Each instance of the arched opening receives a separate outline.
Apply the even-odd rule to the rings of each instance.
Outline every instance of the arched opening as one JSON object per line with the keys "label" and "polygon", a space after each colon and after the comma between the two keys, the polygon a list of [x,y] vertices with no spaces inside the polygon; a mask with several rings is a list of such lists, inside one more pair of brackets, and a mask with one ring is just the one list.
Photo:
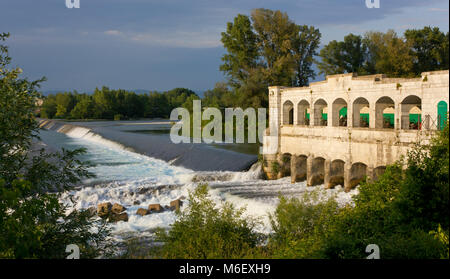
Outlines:
{"label": "arched opening", "polygon": [[437,126],[438,130],[442,130],[445,126],[447,124],[448,110],[448,106],[446,102],[444,101],[440,101],[437,106]]}
{"label": "arched opening", "polygon": [[311,110],[310,106],[307,110],[306,115],[306,121],[305,119],[306,125],[310,125],[311,121]]}
{"label": "arched opening", "polygon": [[382,128],[393,129],[395,126],[395,111],[394,107],[388,107],[383,110],[383,124]]}
{"label": "arched opening", "polygon": [[328,175],[330,176],[328,184],[328,188],[331,188],[337,185],[345,186],[344,185],[344,168],[345,162],[341,160],[335,160],[331,162],[330,174]]}
{"label": "arched opening", "polygon": [[347,126],[347,103],[344,99],[340,98],[338,98],[333,102],[332,107],[332,126],[336,127],[339,126]]}
{"label": "arched opening", "polygon": [[375,128],[382,129],[380,128],[392,129],[394,128],[395,114],[395,104],[393,100],[389,97],[382,97],[376,102],[375,106],[376,118],[375,124]]}
{"label": "arched opening", "polygon": [[369,103],[367,99],[361,97],[356,99],[353,103],[353,127],[369,127],[369,116],[370,112],[369,107]]}
{"label": "arched opening", "polygon": [[300,125],[309,125],[310,121],[309,120],[309,115],[310,103],[305,100],[303,100],[299,102],[297,108],[298,108],[297,117],[297,124]]}
{"label": "arched opening", "polygon": [[421,99],[414,95],[410,95],[405,98],[400,104],[401,108],[401,129],[421,129]]}
{"label": "arched opening", "polygon": [[350,179],[349,183],[350,188],[354,188],[356,186],[366,177],[367,173],[367,165],[366,165],[362,163],[355,163],[353,164],[352,164],[350,172]]}
{"label": "arched opening", "polygon": [[382,174],[386,171],[386,167],[384,166],[380,166],[376,168],[373,171],[373,180],[376,181],[377,181]]}
{"label": "arched opening", "polygon": [[289,153],[284,153],[282,156],[281,161],[282,159],[281,169],[281,173],[282,177],[290,176],[291,174],[291,159],[292,155]]}
{"label": "arched opening", "polygon": [[321,157],[316,157],[315,159],[314,157],[312,164],[311,177],[308,178],[309,183],[308,184],[309,186],[313,186],[322,184],[324,183],[325,167],[325,159]]}
{"label": "arched opening", "polygon": [[300,156],[292,156],[291,159],[291,182],[293,183],[302,181],[306,180],[307,172],[307,156],[303,155],[298,155]]}
{"label": "arched opening", "polygon": [[294,107],[292,102],[290,101],[286,101],[283,105],[283,124],[286,125],[293,125],[293,109]]}
{"label": "arched opening", "polygon": [[315,126],[327,126],[328,116],[327,103],[322,99],[320,99],[316,101],[314,105],[314,120]]}
{"label": "arched opening", "polygon": [[421,109],[417,106],[415,106],[411,108],[409,112],[409,129],[419,130],[422,126],[422,113]]}

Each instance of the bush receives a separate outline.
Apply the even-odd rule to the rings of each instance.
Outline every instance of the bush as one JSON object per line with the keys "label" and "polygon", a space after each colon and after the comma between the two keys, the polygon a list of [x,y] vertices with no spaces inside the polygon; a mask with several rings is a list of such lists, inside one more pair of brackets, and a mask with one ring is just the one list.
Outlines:
{"label": "bush", "polygon": [[301,199],[280,197],[280,202],[275,212],[270,217],[272,228],[274,232],[269,239],[269,250],[274,258],[321,258],[323,249],[324,239],[332,223],[332,219],[338,210],[338,205],[334,199],[330,199],[325,202],[318,202],[318,198],[317,193],[308,193],[303,195]]}
{"label": "bush", "polygon": [[189,193],[188,204],[186,210],[177,212],[178,220],[173,224],[168,232],[162,229],[157,232],[158,240],[164,243],[160,253],[160,257],[167,258],[200,259],[231,259],[253,257],[257,255],[257,250],[262,241],[261,235],[255,231],[255,227],[260,223],[256,220],[248,217],[243,217],[244,209],[235,209],[233,205],[227,202],[217,206],[208,196],[208,190],[207,185],[199,185],[195,191]]}

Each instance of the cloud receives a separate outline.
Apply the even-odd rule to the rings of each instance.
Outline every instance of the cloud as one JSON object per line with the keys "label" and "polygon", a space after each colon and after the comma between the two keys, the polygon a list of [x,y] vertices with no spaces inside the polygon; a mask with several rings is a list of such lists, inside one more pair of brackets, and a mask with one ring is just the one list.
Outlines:
{"label": "cloud", "polygon": [[137,33],[130,36],[130,39],[135,42],[151,45],[174,47],[195,48],[209,48],[221,46],[220,39],[216,31],[213,33],[207,32],[178,31],[173,33],[163,34],[141,33]]}
{"label": "cloud", "polygon": [[109,35],[115,36],[122,35],[122,32],[118,30],[108,30],[104,32],[104,34]]}
{"label": "cloud", "polygon": [[437,8],[430,8],[427,10],[434,12],[449,12],[449,9]]}

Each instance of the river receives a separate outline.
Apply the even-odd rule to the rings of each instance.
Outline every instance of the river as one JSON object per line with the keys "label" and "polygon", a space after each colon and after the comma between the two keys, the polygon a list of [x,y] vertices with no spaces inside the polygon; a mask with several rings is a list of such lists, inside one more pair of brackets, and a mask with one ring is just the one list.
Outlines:
{"label": "river", "polygon": [[[326,191],[323,186],[307,187],[303,181],[291,185],[289,177],[271,181],[261,180],[261,170],[258,164],[254,164],[250,169],[243,171],[215,170],[196,170],[183,166],[173,164],[173,160],[169,161],[155,158],[136,152],[134,148],[129,148],[122,143],[106,138],[105,122],[91,122],[83,127],[76,126],[70,129],[41,129],[40,134],[42,142],[53,149],[73,149],[82,147],[88,150],[80,159],[94,164],[89,169],[97,177],[85,179],[79,187],[63,193],[61,201],[68,206],[68,210],[89,208],[103,202],[119,203],[126,207],[129,218],[128,222],[120,222],[110,225],[114,236],[119,240],[134,236],[150,236],[156,227],[169,228],[176,218],[174,212],[168,211],[142,216],[136,214],[137,208],[146,208],[150,204],[157,203],[167,205],[173,200],[187,195],[200,183],[209,183],[211,197],[217,202],[228,201],[239,207],[245,206],[247,215],[260,218],[263,224],[258,230],[267,233],[271,231],[268,214],[274,211],[277,205],[279,195],[292,196],[299,196],[306,192],[317,191],[322,199],[334,196],[341,205],[348,203],[357,191],[356,189],[346,194],[340,186]],[[222,157],[224,150],[228,156],[237,160],[248,157],[248,152],[235,152],[233,147],[207,146],[201,152],[208,158],[214,158],[218,154]],[[132,127],[125,123],[130,132],[126,132],[127,141],[131,142],[139,133],[135,128],[143,124],[136,124]],[[91,131],[103,126],[102,136]],[[149,127],[139,128],[149,135]],[[155,131],[156,136],[168,137]],[[190,153],[200,150],[190,148]],[[159,129],[162,127],[151,126],[151,129]],[[205,165],[201,164],[193,162],[194,166]],[[227,165],[223,162],[214,166]],[[108,122],[111,126],[119,123]],[[185,201],[182,210],[187,205]],[[185,151],[183,156],[187,156]]]}

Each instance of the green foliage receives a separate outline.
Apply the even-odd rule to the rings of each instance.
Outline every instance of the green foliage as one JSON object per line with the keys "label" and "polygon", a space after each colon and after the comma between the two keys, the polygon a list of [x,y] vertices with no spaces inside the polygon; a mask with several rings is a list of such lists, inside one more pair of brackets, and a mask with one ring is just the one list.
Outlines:
{"label": "green foliage", "polygon": [[444,70],[449,69],[449,33],[446,34],[440,31],[438,27],[431,27],[427,26],[422,29],[409,29],[405,31],[404,36],[411,46],[413,54],[415,58],[413,67],[415,75],[419,75],[423,72],[434,70]]}
{"label": "green foliage", "polygon": [[280,201],[275,212],[270,217],[272,228],[274,232],[269,239],[269,250],[274,258],[322,258],[322,253],[325,237],[331,228],[333,216],[338,212],[338,204],[332,199],[322,203],[317,201],[317,193],[313,194],[304,194],[301,199],[280,197]]}
{"label": "green foliage", "polygon": [[138,94],[120,89],[118,90],[112,90],[107,87],[103,87],[100,89],[96,88],[93,95],[84,94],[80,94],[75,91],[59,93],[45,97],[40,110],[40,116],[44,118],[86,119],[103,119],[120,120],[134,118],[168,118],[173,108],[182,107],[192,111],[192,101],[199,98],[193,91],[183,88],[177,88],[163,93],[155,92],[151,92],[148,94]]}
{"label": "green foliage", "polygon": [[261,244],[261,235],[255,232],[255,228],[258,224],[257,220],[243,216],[245,208],[235,209],[233,205],[229,203],[224,203],[218,206],[208,197],[208,189],[207,185],[199,185],[195,191],[189,193],[188,204],[186,210],[177,212],[178,218],[169,231],[161,230],[158,233],[158,240],[164,242],[160,257],[169,258],[198,259],[225,259],[254,257],[257,246]]}
{"label": "green foliage", "polygon": [[[220,70],[224,72],[228,78],[228,85],[232,93],[227,92],[220,97],[216,97],[213,104],[218,107],[224,107],[231,102],[234,107],[238,106],[243,108],[252,107],[267,107],[268,103],[267,96],[267,89],[268,85],[292,86],[303,86],[308,84],[310,79],[315,78],[315,73],[312,68],[313,56],[317,54],[321,35],[318,29],[305,25],[301,26],[297,25],[284,13],[267,9],[254,9],[251,14],[251,18],[240,14],[235,17],[233,22],[228,22],[226,32],[222,33],[222,42],[227,52],[222,58],[224,64],[220,66]],[[220,88],[213,91],[220,92]]]}
{"label": "green foliage", "polygon": [[239,14],[234,18],[234,22],[228,22],[226,32],[222,32],[222,36],[221,40],[228,52],[227,54],[223,55],[222,60],[224,64],[220,66],[220,70],[228,75],[230,84],[235,87],[239,87],[240,84],[245,82],[249,75],[250,70],[256,67],[259,54],[258,52],[257,39],[256,35],[253,30],[251,22],[248,16]]}
{"label": "green foliage", "polygon": [[367,57],[367,45],[363,41],[362,37],[356,35],[350,34],[344,37],[344,41],[339,42],[334,40],[322,48],[319,55],[322,61],[316,61],[321,74],[324,73],[328,75],[346,73],[364,73],[368,70],[366,65]]}
{"label": "green foliage", "polygon": [[442,258],[448,247],[445,242],[429,233],[440,228],[448,234],[449,226],[449,210],[448,143],[449,139],[448,128],[434,137],[431,145],[418,145],[407,155],[405,170],[400,163],[388,167],[386,171],[377,182],[363,183],[360,187],[360,192],[355,198],[355,207],[342,210],[338,216],[335,228],[335,232],[328,240],[327,256],[333,258],[364,258],[364,246],[373,242],[380,246],[382,258]]}
{"label": "green foliage", "polygon": [[362,259],[366,257],[365,249],[368,244],[376,244],[380,247],[381,259],[427,259],[448,258],[449,212],[449,131],[448,126],[432,138],[431,145],[418,145],[410,151],[405,159],[387,167],[385,173],[375,182],[368,181],[361,183],[358,194],[353,197],[354,204],[339,208],[333,200],[325,202],[311,203],[310,199],[292,199],[280,198],[280,203],[271,219],[274,233],[269,240],[269,253],[275,258],[327,258],[334,259],[341,258]]}
{"label": "green foliage", "polygon": [[318,55],[317,51],[320,44],[321,35],[320,30],[312,26],[302,25],[298,26],[299,31],[296,35],[293,45],[295,50],[294,53],[294,58],[297,63],[296,68],[296,74],[297,76],[294,85],[299,86],[306,86],[309,84],[309,80],[315,78],[316,74],[312,66],[314,62],[314,56]]}
{"label": "green foliage", "polygon": [[419,146],[408,153],[407,168],[404,173],[405,177],[401,184],[399,198],[395,204],[396,208],[402,213],[399,217],[402,222],[408,223],[414,226],[419,226],[428,231],[436,229],[440,223],[443,229],[448,230],[450,225],[449,194],[449,129],[447,125],[433,140],[430,146]]}
{"label": "green foliage", "polygon": [[332,74],[349,73],[354,72],[360,74],[373,74],[382,73],[394,77],[404,77],[419,76],[423,72],[448,69],[449,61],[448,51],[449,47],[449,35],[442,32],[438,28],[424,27],[423,29],[415,30],[406,30],[403,37],[399,37],[396,32],[390,30],[385,33],[381,32],[367,32],[363,37],[350,34],[344,37],[344,41],[332,41],[323,48],[320,52],[320,61],[317,62],[320,72],[328,75]]}
{"label": "green foliage", "polygon": [[413,67],[413,63],[415,58],[411,50],[411,45],[408,41],[401,37],[393,30],[390,30],[385,33],[379,32],[367,32],[364,37],[364,41],[368,47],[369,55],[368,64],[373,73],[382,73],[392,77],[409,77],[414,76]]}
{"label": "green foliage", "polygon": [[273,163],[272,161],[271,168],[271,169],[273,173],[278,173],[280,170],[280,166],[278,162],[274,161]]}
{"label": "green foliage", "polygon": [[[43,79],[31,82],[26,79],[20,79],[21,69],[7,69],[9,61],[8,50],[6,46],[0,45],[0,227],[0,258],[66,258],[65,247],[70,244],[76,244],[80,247],[81,257],[96,257],[106,248],[104,240],[109,232],[102,226],[97,233],[92,230],[96,225],[87,212],[80,212],[76,211],[66,214],[67,208],[60,204],[58,191],[64,190],[80,182],[82,178],[92,176],[87,170],[87,164],[81,162],[76,157],[85,150],[62,151],[62,153],[48,154],[43,151],[37,152],[31,149],[33,141],[37,139],[38,126],[34,115],[36,102],[40,96],[37,90],[39,84]],[[72,99],[62,94],[58,101],[65,102]],[[0,40],[5,40],[9,35],[0,33]],[[60,109],[54,111],[61,114],[64,110]]]}

